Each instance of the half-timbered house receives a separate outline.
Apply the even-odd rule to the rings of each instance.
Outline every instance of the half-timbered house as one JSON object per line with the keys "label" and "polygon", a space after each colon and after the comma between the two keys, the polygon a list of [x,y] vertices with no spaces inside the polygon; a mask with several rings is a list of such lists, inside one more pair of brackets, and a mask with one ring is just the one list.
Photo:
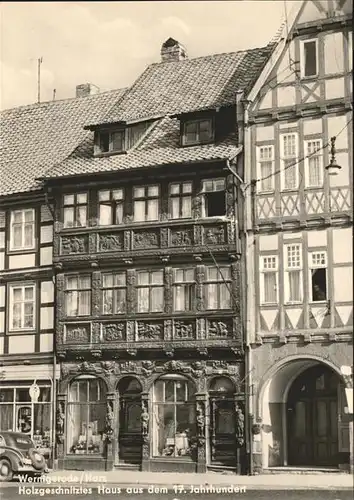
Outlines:
{"label": "half-timbered house", "polygon": [[279,467],[312,467],[347,468],[353,463],[352,406],[352,342],[353,328],[352,263],[352,56],[352,1],[304,1],[289,15],[285,29],[286,46],[259,93],[248,104],[248,123],[244,148],[250,153],[246,156],[244,193],[247,200],[248,218],[247,248],[249,257],[248,338],[250,345],[250,413],[254,418],[252,446],[255,470],[267,470]]}

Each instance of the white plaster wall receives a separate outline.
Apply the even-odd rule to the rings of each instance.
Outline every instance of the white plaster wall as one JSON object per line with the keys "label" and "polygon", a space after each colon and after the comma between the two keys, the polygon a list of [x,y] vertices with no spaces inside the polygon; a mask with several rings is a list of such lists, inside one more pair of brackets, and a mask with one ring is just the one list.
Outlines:
{"label": "white plaster wall", "polygon": [[342,77],[340,78],[332,78],[330,79],[325,81],[325,97],[327,100],[332,99],[343,98],[345,95],[344,78]]}
{"label": "white plaster wall", "polygon": [[4,231],[0,231],[0,249],[4,249],[5,247],[5,233]]}
{"label": "white plaster wall", "polygon": [[5,314],[2,310],[2,312],[0,312],[0,333],[4,333],[5,331]]}
{"label": "white plaster wall", "polygon": [[[41,365],[32,365],[27,366],[15,365],[8,365],[4,371],[5,380],[11,381],[16,380],[29,380],[33,381],[34,379],[39,380],[47,380],[53,377],[53,365],[47,364],[43,364]],[[60,369],[57,367],[55,378],[59,379],[60,375]]]}
{"label": "white plaster wall", "polygon": [[265,95],[262,99],[262,101],[259,107],[261,109],[265,109],[272,108],[272,91],[270,90],[268,91],[267,91]]}
{"label": "white plaster wall", "polygon": [[0,355],[4,353],[4,337],[0,337]]}
{"label": "white plaster wall", "polygon": [[35,349],[35,335],[13,335],[9,337],[9,354],[17,354],[26,353],[24,354],[34,353]]}
{"label": "white plaster wall", "polygon": [[6,287],[4,286],[0,286],[0,307],[4,307],[5,305],[5,301]]}
{"label": "white plaster wall", "polygon": [[49,303],[54,301],[54,285],[52,281],[42,281],[41,284],[41,303]]}
{"label": "white plaster wall", "polygon": [[331,187],[348,186],[350,182],[349,177],[349,156],[347,152],[337,152],[336,155],[337,164],[341,166],[341,169],[337,173],[337,175],[333,175],[329,176],[330,184]]}
{"label": "white plaster wall", "polygon": [[49,352],[53,351],[53,334],[41,334],[40,337],[40,352]]}
{"label": "white plaster wall", "polygon": [[0,271],[4,270],[5,262],[5,254],[6,253],[2,252],[0,254]]}
{"label": "white plaster wall", "polygon": [[352,239],[353,237],[352,228],[348,227],[350,228],[333,229],[333,260],[334,264],[341,263],[348,263],[352,262],[353,258],[353,254]]}
{"label": "white plaster wall", "polygon": [[316,119],[304,119],[303,121],[303,125],[304,135],[319,134],[323,133],[323,125],[321,117]]}
{"label": "white plaster wall", "polygon": [[35,254],[30,253],[32,254],[15,255],[11,255],[9,258],[9,268],[11,269],[26,268],[35,267]]}
{"label": "white plaster wall", "polygon": [[347,119],[346,115],[342,115],[338,116],[328,116],[327,120],[328,126],[328,137],[338,136],[336,140],[336,150],[343,149],[348,149],[348,133],[347,129],[343,130],[340,134],[339,133],[347,124]]}
{"label": "white plaster wall", "polygon": [[53,324],[54,318],[53,308],[52,306],[50,307],[41,307],[40,314],[40,328],[41,330],[45,329],[49,329],[53,328],[54,322]]}
{"label": "white plaster wall", "polygon": [[301,231],[297,231],[295,232],[284,232],[283,235],[283,239],[286,240],[290,240],[302,238],[303,235]]}
{"label": "white plaster wall", "polygon": [[325,56],[324,60],[325,64],[325,73],[328,74],[342,73],[344,70],[343,35],[340,31],[336,33],[329,33],[324,36],[324,50]]}
{"label": "white plaster wall", "polygon": [[270,141],[274,140],[274,134],[275,134],[273,126],[259,126],[259,124],[256,128],[256,140],[259,141],[265,141],[269,140]]}
{"label": "white plaster wall", "polygon": [[325,230],[317,230],[313,231],[308,231],[307,236],[308,234],[308,246],[311,247],[323,247],[327,246],[327,231]]}
{"label": "white plaster wall", "polygon": [[51,247],[45,247],[40,249],[40,265],[43,266],[52,265],[53,259],[53,248]]}
{"label": "white plaster wall", "polygon": [[282,87],[278,87],[277,89],[277,93],[278,107],[282,107],[293,106],[296,101],[295,91],[295,87],[291,85],[291,86]]}
{"label": "white plaster wall", "polygon": [[334,277],[334,300],[337,302],[353,302],[353,282],[352,280],[353,270],[352,266],[344,266],[342,267],[334,267],[333,271]]}
{"label": "white plaster wall", "polygon": [[40,239],[41,243],[49,243],[53,241],[53,226],[42,226],[40,232]]}
{"label": "white plaster wall", "polygon": [[279,249],[278,248],[278,235],[276,234],[274,235],[260,235],[259,238],[259,243],[260,251],[275,250]]}

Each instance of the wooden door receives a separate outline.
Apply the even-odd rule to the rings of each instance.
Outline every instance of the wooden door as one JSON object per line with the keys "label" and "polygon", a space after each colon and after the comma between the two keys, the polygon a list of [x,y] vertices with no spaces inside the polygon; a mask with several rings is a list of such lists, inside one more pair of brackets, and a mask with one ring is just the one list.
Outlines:
{"label": "wooden door", "polygon": [[120,402],[119,421],[119,461],[128,464],[137,464],[141,462],[141,449],[142,445],[141,426],[141,398],[138,396],[127,396],[121,398]]}
{"label": "wooden door", "polygon": [[210,402],[211,412],[210,444],[211,454],[211,462],[216,465],[218,464],[222,465],[235,466],[236,460],[235,420],[235,403],[233,398],[217,399],[211,398]]}
{"label": "wooden door", "polygon": [[328,367],[317,366],[307,370],[296,379],[290,391],[287,404],[288,452],[288,465],[303,466],[338,466],[338,399],[337,395],[338,383],[338,377]]}

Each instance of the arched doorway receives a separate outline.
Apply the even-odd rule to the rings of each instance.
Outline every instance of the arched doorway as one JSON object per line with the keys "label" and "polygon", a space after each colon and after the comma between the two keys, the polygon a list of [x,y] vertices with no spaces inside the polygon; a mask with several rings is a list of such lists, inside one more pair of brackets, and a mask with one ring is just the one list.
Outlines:
{"label": "arched doorway", "polygon": [[119,404],[118,433],[119,464],[136,465],[141,463],[142,436],[141,433],[141,396],[142,388],[140,383],[135,377],[125,377],[118,382]]}
{"label": "arched doorway", "polygon": [[259,393],[259,416],[262,422],[260,438],[262,454],[262,468],[283,467],[335,467],[346,468],[349,463],[350,449],[349,422],[347,412],[347,403],[344,388],[344,382],[337,367],[331,362],[324,362],[316,356],[305,356],[291,356],[272,366],[266,374]]}
{"label": "arched doorway", "polygon": [[287,404],[288,450],[288,464],[298,466],[338,466],[338,388],[339,380],[337,374],[328,367],[322,364],[308,368],[297,377],[292,384],[288,393]]}
{"label": "arched doorway", "polygon": [[236,461],[236,429],[235,406],[235,387],[232,381],[226,377],[216,377],[211,380],[209,387],[210,426],[210,459],[211,465],[218,466],[226,466],[235,467]]}

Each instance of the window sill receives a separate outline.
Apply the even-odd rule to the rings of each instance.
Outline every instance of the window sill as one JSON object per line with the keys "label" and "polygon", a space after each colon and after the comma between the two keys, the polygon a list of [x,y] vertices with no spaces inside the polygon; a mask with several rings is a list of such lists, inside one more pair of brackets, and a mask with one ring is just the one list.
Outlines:
{"label": "window sill", "polygon": [[312,191],[319,190],[319,189],[323,190],[324,186],[323,183],[322,185],[314,186],[305,186],[305,191]]}
{"label": "window sill", "polygon": [[273,194],[273,195],[275,194],[275,190],[273,189],[269,190],[261,190],[257,191],[257,194],[260,195],[268,195]]}
{"label": "window sill", "polygon": [[215,144],[215,139],[213,138],[207,141],[201,141],[185,144],[187,143],[182,142],[181,145],[182,148],[192,147],[197,146],[201,146]]}
{"label": "window sill", "polygon": [[318,79],[319,78],[319,74],[315,74],[315,75],[306,76],[302,75],[300,75],[300,80],[303,81],[309,82],[310,81],[316,82]]}
{"label": "window sill", "polygon": [[37,251],[37,247],[35,246],[31,248],[13,249],[8,249],[7,251],[7,255],[20,255],[33,253]]}
{"label": "window sill", "polygon": [[261,307],[279,307],[279,302],[271,302],[269,303],[260,303]]}
{"label": "window sill", "polygon": [[328,299],[324,299],[324,300],[315,301],[313,300],[309,301],[309,305],[315,306],[319,305],[319,306],[323,305],[321,306],[327,306],[329,301]]}
{"label": "window sill", "polygon": [[297,306],[302,305],[305,303],[302,301],[294,301],[290,302],[284,302],[284,305],[287,306]]}
{"label": "window sill", "polygon": [[20,330],[10,330],[8,331],[8,335],[15,335],[28,334],[32,334],[36,333],[36,328],[34,327],[32,328],[31,328]]}
{"label": "window sill", "polygon": [[299,187],[285,188],[283,188],[285,187],[281,188],[281,193],[292,193],[290,192],[295,193],[299,193]]}

